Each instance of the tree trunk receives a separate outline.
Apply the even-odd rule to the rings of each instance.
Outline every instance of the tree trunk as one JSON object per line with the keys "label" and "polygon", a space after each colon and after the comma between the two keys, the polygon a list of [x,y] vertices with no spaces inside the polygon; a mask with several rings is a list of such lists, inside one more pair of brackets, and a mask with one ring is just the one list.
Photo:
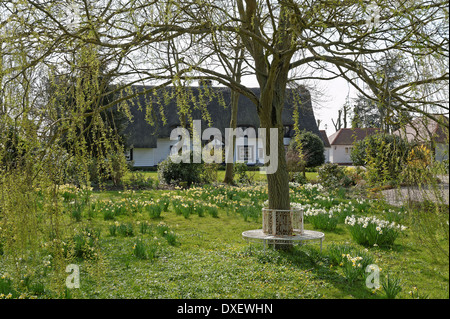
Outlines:
{"label": "tree trunk", "polygon": [[[240,94],[233,90],[231,92],[231,111],[230,128],[235,129],[236,129],[237,125],[237,117],[238,107],[239,95]],[[229,184],[234,184],[234,166],[233,162],[229,163],[226,163],[226,169],[225,174],[224,183]],[[232,140],[233,145],[232,149],[234,154],[236,146],[236,137],[234,134]]]}
{"label": "tree trunk", "polygon": [[[243,47],[241,47],[239,39],[235,51],[235,61],[233,67],[232,74],[233,80],[237,83],[241,83],[241,78],[242,64],[244,60],[244,55],[245,51]],[[239,98],[240,94],[233,89],[231,92],[231,109],[230,128],[236,129],[237,125],[237,118]],[[234,163],[233,162],[229,163],[226,163],[226,170],[225,174],[224,183],[229,184],[234,184]],[[235,151],[236,145],[236,137],[234,134],[232,139],[233,147],[233,156]]]}
{"label": "tree trunk", "polygon": [[[278,167],[273,174],[267,174],[268,188],[269,209],[274,210],[276,222],[274,226],[273,216],[271,212],[268,217],[268,229],[272,230],[272,235],[292,235],[292,222],[290,216],[286,211],[290,210],[289,177],[287,166],[285,149],[283,141],[284,137],[284,129],[281,115],[284,104],[286,86],[280,81],[273,86],[272,92],[261,92],[261,108],[262,112],[259,112],[261,127],[266,128],[266,157],[270,152],[270,132],[269,128],[278,128],[278,146],[277,150],[278,162]],[[291,241],[282,242],[278,241],[273,243],[275,248],[283,250],[291,248]]]}

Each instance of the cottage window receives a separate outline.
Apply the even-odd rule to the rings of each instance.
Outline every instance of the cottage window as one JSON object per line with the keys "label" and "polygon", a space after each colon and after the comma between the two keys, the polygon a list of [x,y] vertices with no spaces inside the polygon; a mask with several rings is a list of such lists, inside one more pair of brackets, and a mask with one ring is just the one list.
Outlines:
{"label": "cottage window", "polygon": [[249,161],[253,161],[253,146],[249,146],[245,145],[246,146],[239,146],[238,151],[238,156],[239,160]]}

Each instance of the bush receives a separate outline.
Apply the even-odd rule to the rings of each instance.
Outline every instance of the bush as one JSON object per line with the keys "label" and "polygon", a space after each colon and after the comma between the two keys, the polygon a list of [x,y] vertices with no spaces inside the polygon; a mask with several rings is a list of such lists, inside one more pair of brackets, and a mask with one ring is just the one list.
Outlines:
{"label": "bush", "polygon": [[403,169],[407,161],[407,158],[411,148],[411,144],[407,141],[398,136],[383,134],[369,135],[363,140],[355,143],[351,153],[351,159],[355,165],[365,166],[367,170],[367,181],[372,184],[376,185],[394,183],[398,183]]}
{"label": "bush", "polygon": [[325,161],[324,149],[324,145],[320,137],[312,132],[306,131],[302,131],[289,145],[288,153],[292,152],[295,153],[298,151],[297,142],[301,143],[301,148],[302,156],[298,156],[298,153],[297,153],[297,157],[304,159],[304,166],[308,168],[315,167],[322,165]]}
{"label": "bush", "polygon": [[401,182],[410,185],[432,184],[438,182],[437,178],[436,178],[432,168],[432,159],[433,155],[429,148],[423,145],[419,145],[411,148],[406,160],[406,164],[401,174]]}
{"label": "bush", "polygon": [[192,157],[192,151],[191,153],[191,159],[190,163],[186,163],[182,162],[178,163],[173,162],[170,157],[158,164],[158,177],[160,182],[165,184],[172,185],[180,186],[188,188],[193,184],[199,184],[212,182],[208,178],[214,175],[212,174],[204,174],[205,168],[204,163],[193,163]]}
{"label": "bush", "polygon": [[358,166],[356,167],[346,167],[344,170],[345,175],[350,179],[352,184],[355,185],[366,179],[366,173],[364,168]]}
{"label": "bush", "polygon": [[138,172],[132,172],[128,182],[127,184],[130,186],[135,187],[141,189],[152,189],[156,183],[154,183],[153,179],[150,177],[146,177],[144,173]]}
{"label": "bush", "polygon": [[254,174],[248,174],[248,168],[247,164],[243,163],[235,163],[234,166],[234,174],[237,179],[237,182],[241,184],[252,184],[254,181]]}
{"label": "bush", "polygon": [[348,187],[354,183],[351,178],[346,175],[343,167],[342,167],[337,164],[332,163],[328,163],[321,166],[318,171],[318,177],[319,183],[325,187],[330,188]]}
{"label": "bush", "polygon": [[301,185],[307,184],[309,182],[305,175],[303,173],[299,172],[294,172],[296,173],[293,173],[291,178],[290,181],[293,182],[297,183]]}

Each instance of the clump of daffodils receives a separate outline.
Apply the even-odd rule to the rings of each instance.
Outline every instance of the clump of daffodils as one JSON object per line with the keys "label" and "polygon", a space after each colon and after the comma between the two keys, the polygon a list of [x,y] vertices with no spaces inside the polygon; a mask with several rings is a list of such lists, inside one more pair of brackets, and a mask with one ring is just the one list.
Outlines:
{"label": "clump of daffodils", "polygon": [[[362,266],[361,262],[363,258],[359,256],[353,257],[349,254],[342,254],[342,257],[346,259],[348,262],[352,263],[352,267],[354,267],[361,268]],[[344,263],[339,264],[342,266],[343,264]]]}
{"label": "clump of daffodils", "polygon": [[353,215],[351,216],[347,216],[345,220],[345,224],[352,226],[359,225],[363,228],[367,228],[370,224],[375,225],[375,229],[380,235],[384,233],[382,232],[387,229],[393,229],[402,231],[406,230],[407,227],[403,225],[398,224],[394,222],[390,222],[385,220],[379,219],[375,217],[356,217]]}
{"label": "clump of daffodils", "polygon": [[406,229],[406,227],[397,223],[384,220],[374,217],[356,217],[352,215],[346,217],[345,224],[350,226],[350,232],[354,240],[361,245],[370,246],[391,246],[400,233]]}

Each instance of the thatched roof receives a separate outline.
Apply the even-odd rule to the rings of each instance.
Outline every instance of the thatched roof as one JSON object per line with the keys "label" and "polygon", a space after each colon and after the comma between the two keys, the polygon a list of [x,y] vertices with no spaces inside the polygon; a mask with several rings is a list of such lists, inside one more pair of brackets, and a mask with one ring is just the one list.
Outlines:
{"label": "thatched roof", "polygon": [[[174,95],[174,88],[165,88],[166,93],[162,90],[156,94],[151,93],[142,95],[129,102],[131,112],[133,119],[125,131],[127,138],[126,146],[137,148],[157,148],[157,138],[168,138],[172,130],[180,125],[180,113]],[[208,123],[202,116],[201,107],[195,107],[193,102],[189,104],[192,110],[192,119],[185,118],[188,124],[193,120],[202,120],[202,130],[211,127],[219,128],[225,138],[225,128],[230,127],[231,109],[231,89],[222,87],[209,87],[214,97],[210,99],[206,97],[203,90],[198,87],[188,87],[189,99],[203,100],[210,117],[212,123]],[[310,131],[320,136],[311,103],[310,92],[303,88],[300,92],[301,105],[299,109],[300,119],[300,130]],[[239,99],[237,126],[253,127],[256,131],[260,125],[255,105],[242,94]],[[286,96],[286,103],[282,113],[282,118],[284,126],[294,126],[293,109],[298,103],[293,102],[293,91],[288,90]],[[142,91],[147,87],[139,86],[133,86],[133,92]],[[257,97],[260,92],[259,88],[254,88],[253,91]],[[293,137],[293,130],[287,134]],[[149,123],[148,119],[152,119],[153,124]],[[160,113],[163,112],[165,121]]]}

